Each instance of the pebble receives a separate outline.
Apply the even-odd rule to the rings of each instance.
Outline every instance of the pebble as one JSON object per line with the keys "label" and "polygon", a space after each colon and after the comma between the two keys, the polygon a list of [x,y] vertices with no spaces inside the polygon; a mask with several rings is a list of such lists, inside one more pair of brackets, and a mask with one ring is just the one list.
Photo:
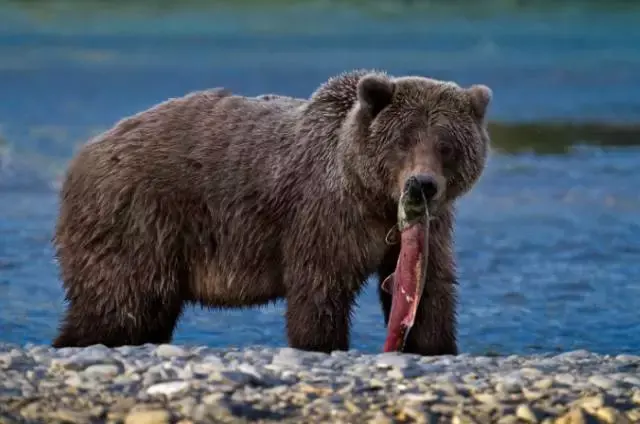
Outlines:
{"label": "pebble", "polygon": [[123,368],[122,366],[118,366],[111,364],[99,364],[95,365],[92,365],[86,368],[83,373],[89,376],[95,376],[107,378],[114,378],[118,376],[122,372]]}
{"label": "pebble", "polygon": [[635,363],[635,364],[640,366],[640,356],[636,355],[622,354],[618,355],[617,355],[615,359],[620,362],[630,362]]}
{"label": "pebble", "polygon": [[158,357],[163,358],[173,358],[171,357],[181,358],[189,356],[189,353],[184,349],[178,346],[166,344],[161,344],[156,348],[155,353]]}
{"label": "pebble", "polygon": [[396,368],[403,369],[409,367],[410,362],[407,356],[395,353],[384,353],[379,355],[376,359],[376,365],[381,368]]}
{"label": "pebble", "polygon": [[303,366],[311,362],[316,362],[319,358],[326,359],[326,355],[320,353],[310,352],[288,348],[282,348],[273,356],[272,363],[277,365],[281,365],[291,367]]}
{"label": "pebble", "polygon": [[171,396],[182,391],[186,390],[189,386],[189,382],[179,381],[175,381],[171,382],[166,382],[153,385],[148,388],[146,392],[151,395],[162,394],[166,396]]}
{"label": "pebble", "polygon": [[640,422],[639,358],[631,355],[606,356],[584,351],[568,352],[564,354],[498,357],[475,357],[470,355],[427,357],[394,353],[364,354],[356,351],[334,352],[330,355],[285,348],[252,347],[244,349],[190,348],[167,344],[161,345],[128,346],[115,349],[97,346],[80,349],[54,349],[40,346],[18,347],[0,343],[0,422],[123,422],[127,424],[148,423],[245,422],[252,421],[288,423],[307,422],[330,423],[370,422],[382,424],[402,422],[433,424],[441,422],[514,424],[519,423],[561,424],[622,423]]}
{"label": "pebble", "polygon": [[253,379],[251,375],[244,372],[238,371],[224,371],[220,373],[221,378],[228,382],[240,385],[245,385],[252,381]]}
{"label": "pebble", "polygon": [[498,406],[500,403],[499,399],[494,395],[493,394],[485,393],[479,393],[475,394],[475,399],[481,403],[486,405],[489,406]]}
{"label": "pebble", "polygon": [[84,423],[90,420],[90,415],[85,412],[78,412],[62,408],[55,411],[49,412],[49,418],[67,423]]}
{"label": "pebble", "polygon": [[509,393],[515,393],[521,391],[523,383],[521,379],[510,377],[506,377],[496,384],[496,390],[500,392]]}
{"label": "pebble", "polygon": [[640,388],[640,377],[634,376],[626,376],[623,378],[623,382],[624,381],[627,383]]}
{"label": "pebble", "polygon": [[588,381],[592,384],[603,389],[610,389],[614,387],[616,383],[612,380],[606,377],[599,375],[594,375],[589,378]]}
{"label": "pebble", "polygon": [[605,397],[601,394],[593,396],[582,398],[576,402],[579,406],[592,413],[604,406],[605,402]]}
{"label": "pebble", "polygon": [[170,415],[167,411],[163,410],[151,410],[147,411],[139,411],[133,412],[128,415],[125,420],[125,424],[162,424],[169,423],[171,419]]}
{"label": "pebble", "polygon": [[380,412],[379,410],[370,422],[372,424],[393,424],[393,421],[381,411]]}
{"label": "pebble", "polygon": [[518,424],[519,422],[518,417],[511,415],[504,415],[497,420],[497,424]]}
{"label": "pebble", "polygon": [[524,421],[531,423],[538,423],[540,420],[540,414],[528,405],[524,404],[520,404],[516,410],[516,417]]}
{"label": "pebble", "polygon": [[520,370],[520,374],[529,378],[539,378],[543,373],[539,369],[535,368],[527,367],[525,367]]}
{"label": "pebble", "polygon": [[611,424],[616,424],[614,423],[623,424],[629,422],[628,418],[627,418],[622,414],[618,411],[611,407],[605,407],[597,410],[597,416],[606,423]]}
{"label": "pebble", "polygon": [[573,361],[581,359],[590,358],[593,354],[588,351],[584,350],[576,350],[574,351],[570,351],[566,352],[556,355],[556,359],[562,360]]}
{"label": "pebble", "polygon": [[574,407],[568,412],[556,420],[555,424],[598,424],[597,420],[591,415],[586,413],[583,409],[578,407]]}
{"label": "pebble", "polygon": [[536,401],[544,397],[545,395],[545,391],[537,389],[538,388],[531,389],[523,386],[522,391],[525,398],[526,399],[530,401]]}
{"label": "pebble", "polygon": [[626,414],[629,419],[632,423],[636,423],[640,422],[640,408],[636,408],[626,411]]}
{"label": "pebble", "polygon": [[569,386],[575,384],[576,379],[572,375],[564,373],[563,374],[559,374],[554,377],[555,381],[561,384],[563,384]]}
{"label": "pebble", "polygon": [[532,386],[541,391],[547,390],[553,387],[554,386],[554,382],[553,378],[548,377],[535,381]]}

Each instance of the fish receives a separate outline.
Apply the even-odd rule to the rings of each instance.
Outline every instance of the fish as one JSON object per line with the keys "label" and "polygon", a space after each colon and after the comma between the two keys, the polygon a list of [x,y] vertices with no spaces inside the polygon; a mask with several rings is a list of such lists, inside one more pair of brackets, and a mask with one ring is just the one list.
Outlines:
{"label": "fish", "polygon": [[384,279],[381,286],[382,290],[392,295],[392,303],[387,328],[387,335],[382,352],[403,351],[408,335],[414,324],[418,306],[425,287],[428,258],[429,209],[425,198],[416,200],[403,193],[400,199],[398,207],[398,229],[400,233],[400,252],[394,272]]}

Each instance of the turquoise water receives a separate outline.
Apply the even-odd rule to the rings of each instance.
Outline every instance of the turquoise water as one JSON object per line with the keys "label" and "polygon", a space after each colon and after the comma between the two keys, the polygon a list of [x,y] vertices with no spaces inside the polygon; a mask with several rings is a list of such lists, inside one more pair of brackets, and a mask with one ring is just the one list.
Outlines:
{"label": "turquoise water", "polygon": [[[491,113],[494,120],[513,123],[566,120],[582,122],[627,123],[640,121],[640,37],[639,14],[589,12],[552,15],[497,15],[463,18],[446,15],[393,17],[386,19],[353,11],[333,12],[297,8],[290,12],[182,12],[164,16],[143,13],[126,17],[94,16],[81,19],[22,14],[6,9],[0,15],[0,206],[0,341],[50,343],[63,308],[63,297],[49,240],[57,210],[56,190],[61,170],[80,142],[124,116],[190,90],[222,85],[248,95],[271,92],[307,97],[328,76],[352,67],[375,67],[399,74],[416,73],[468,84],[479,82],[492,86],[495,98]],[[638,193],[640,149],[627,142],[625,148],[586,146],[581,139],[564,139],[559,142],[573,147],[556,154],[495,152],[478,187],[460,202],[456,239],[460,278],[459,334],[462,351],[513,353],[583,348],[599,352],[640,351],[640,197]],[[283,304],[258,309],[238,311],[189,310],[178,326],[175,342],[216,346],[260,344],[285,345]],[[380,351],[385,331],[373,284],[360,299],[353,330],[352,347],[366,351]],[[527,146],[529,134],[520,143]]]}

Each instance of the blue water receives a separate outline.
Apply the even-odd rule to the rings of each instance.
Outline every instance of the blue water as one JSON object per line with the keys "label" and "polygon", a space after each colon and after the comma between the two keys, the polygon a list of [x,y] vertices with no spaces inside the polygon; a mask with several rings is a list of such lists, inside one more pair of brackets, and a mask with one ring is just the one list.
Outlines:
{"label": "blue water", "polygon": [[[470,20],[435,17],[385,22],[347,12],[331,19],[324,14],[298,10],[289,15],[224,13],[213,16],[186,13],[162,18],[151,17],[117,21],[94,20],[59,23],[49,20],[31,21],[16,13],[0,14],[0,141],[0,191],[0,341],[50,343],[65,305],[50,242],[57,209],[56,189],[66,161],[86,138],[124,116],[190,90],[222,85],[249,95],[270,92],[306,96],[329,75],[354,67],[379,67],[398,74],[417,73],[469,83],[482,82],[494,88],[493,119],[504,121],[559,120],[639,122],[640,116],[640,26],[630,24],[640,17],[624,15],[572,16],[501,16]],[[598,148],[582,146],[580,140],[564,140],[576,146],[568,153],[555,155],[494,153],[482,181],[460,204],[455,238],[460,274],[459,335],[461,351],[516,353],[584,348],[599,352],[640,352],[640,193],[640,148]],[[188,310],[177,328],[175,342],[216,346],[285,345],[283,304],[243,311]],[[359,299],[351,345],[360,351],[380,351],[386,333],[373,285]]]}

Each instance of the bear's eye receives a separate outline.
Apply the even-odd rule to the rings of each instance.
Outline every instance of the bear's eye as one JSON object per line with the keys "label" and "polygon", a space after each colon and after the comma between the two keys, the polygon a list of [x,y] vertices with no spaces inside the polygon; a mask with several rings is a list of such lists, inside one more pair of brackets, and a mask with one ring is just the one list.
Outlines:
{"label": "bear's eye", "polygon": [[452,143],[447,141],[441,141],[438,145],[438,152],[442,161],[444,162],[448,162],[454,159],[455,153],[455,149]]}

